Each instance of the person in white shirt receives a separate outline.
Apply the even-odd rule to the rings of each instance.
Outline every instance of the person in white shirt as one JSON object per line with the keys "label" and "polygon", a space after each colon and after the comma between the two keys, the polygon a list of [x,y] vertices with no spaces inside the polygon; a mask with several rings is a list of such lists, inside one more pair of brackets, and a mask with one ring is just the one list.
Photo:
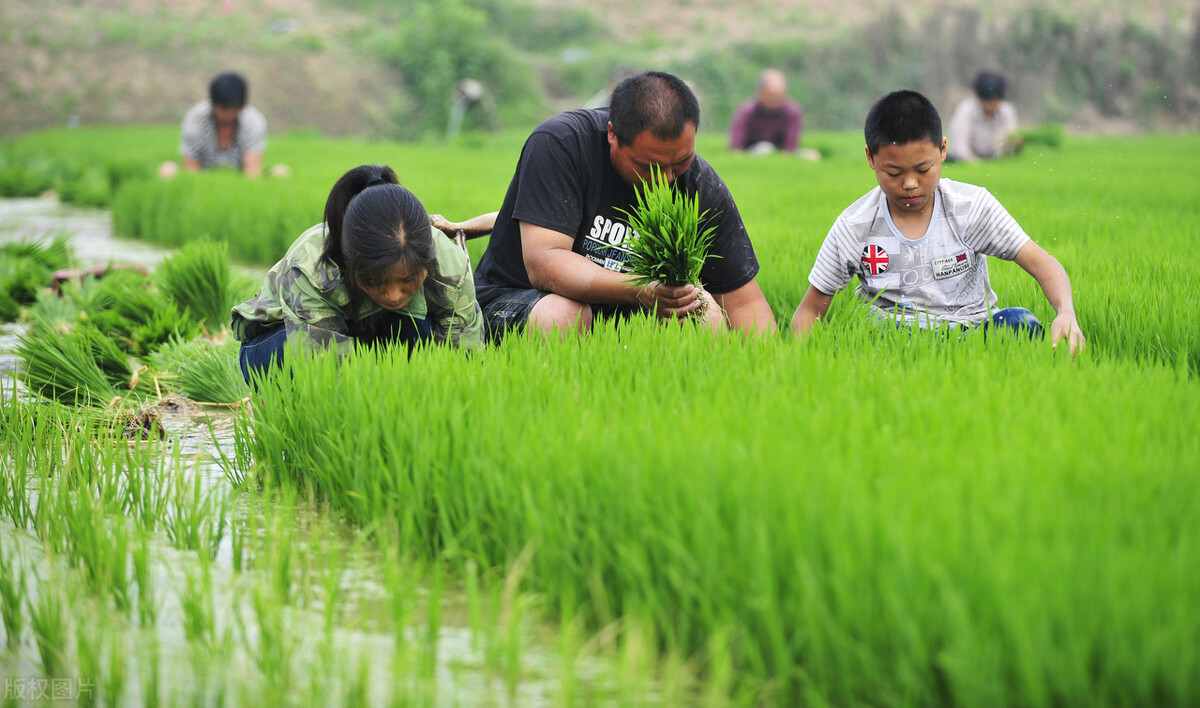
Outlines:
{"label": "person in white shirt", "polygon": [[1020,150],[1022,142],[1018,133],[1018,115],[1015,107],[1005,99],[1006,83],[1004,77],[996,73],[984,71],[977,76],[974,86],[974,96],[964,100],[958,105],[950,121],[948,133],[948,159],[952,161],[974,162],[983,159],[991,159],[1014,154]]}
{"label": "person in white shirt", "polygon": [[793,332],[803,338],[827,313],[833,296],[858,276],[858,299],[873,317],[902,326],[937,328],[1011,327],[1042,337],[1045,329],[1030,310],[1019,307],[996,309],[997,295],[989,286],[987,255],[1015,262],[1037,281],[1057,315],[1049,327],[1052,347],[1065,340],[1072,355],[1087,343],[1074,311],[1072,287],[1060,262],[1034,242],[985,188],[941,178],[947,144],[937,110],[925,96],[914,91],[897,91],[877,100],[868,113],[865,129],[867,161],[880,184],[839,215],[820,248],[809,276],[810,285],[792,319]]}

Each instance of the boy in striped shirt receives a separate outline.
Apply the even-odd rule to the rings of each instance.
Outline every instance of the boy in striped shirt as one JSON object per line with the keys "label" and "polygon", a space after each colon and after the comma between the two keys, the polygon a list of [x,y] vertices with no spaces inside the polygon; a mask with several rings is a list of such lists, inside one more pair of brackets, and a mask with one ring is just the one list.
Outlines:
{"label": "boy in striped shirt", "polygon": [[1050,327],[1051,345],[1066,341],[1072,354],[1087,343],[1075,315],[1071,286],[1065,270],[1054,257],[1038,246],[985,188],[940,178],[947,148],[938,111],[926,97],[914,91],[896,91],[876,101],[865,120],[866,157],[880,184],[840,214],[819,250],[809,278],[810,285],[791,322],[795,334],[804,335],[827,313],[832,297],[858,275],[857,297],[879,317],[905,326],[936,327],[1013,326],[1041,336],[1044,328],[1026,308],[995,309],[997,298],[988,280],[986,255],[1015,261],[1038,282],[1057,315]]}

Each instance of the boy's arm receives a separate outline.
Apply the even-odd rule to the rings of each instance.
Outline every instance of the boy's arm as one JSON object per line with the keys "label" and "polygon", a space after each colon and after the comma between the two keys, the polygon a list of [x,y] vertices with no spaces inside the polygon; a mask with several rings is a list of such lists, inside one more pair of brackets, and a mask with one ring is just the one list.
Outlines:
{"label": "boy's arm", "polygon": [[1059,339],[1065,339],[1069,346],[1069,351],[1073,355],[1086,344],[1086,340],[1075,315],[1072,290],[1068,277],[1060,262],[1033,241],[1028,241],[1017,253],[1015,262],[1033,277],[1039,284],[1057,315],[1050,328],[1052,347],[1056,347]]}
{"label": "boy's arm", "polygon": [[798,336],[803,336],[808,334],[816,322],[824,317],[830,306],[833,296],[822,292],[811,284],[794,314],[791,322],[793,331]]}

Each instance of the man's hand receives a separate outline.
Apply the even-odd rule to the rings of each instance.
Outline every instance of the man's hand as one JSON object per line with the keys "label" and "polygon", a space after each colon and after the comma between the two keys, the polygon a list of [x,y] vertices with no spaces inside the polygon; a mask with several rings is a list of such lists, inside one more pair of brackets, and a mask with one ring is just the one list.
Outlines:
{"label": "man's hand", "polygon": [[638,286],[635,295],[637,301],[643,308],[653,311],[661,318],[682,318],[699,308],[704,303],[703,291],[695,286],[690,284],[679,286],[666,286],[657,280],[642,286]]}

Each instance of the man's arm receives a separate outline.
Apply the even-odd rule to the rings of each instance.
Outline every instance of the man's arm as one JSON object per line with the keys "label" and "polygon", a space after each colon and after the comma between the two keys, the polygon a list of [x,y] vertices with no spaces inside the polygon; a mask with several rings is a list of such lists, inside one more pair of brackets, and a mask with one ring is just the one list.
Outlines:
{"label": "man's arm", "polygon": [[243,155],[242,166],[243,174],[248,177],[258,177],[262,174],[263,156],[263,152],[248,152]]}
{"label": "man's arm", "polygon": [[1050,328],[1052,347],[1056,347],[1059,339],[1065,339],[1069,345],[1069,351],[1073,355],[1086,344],[1086,340],[1074,313],[1072,289],[1067,274],[1059,261],[1033,241],[1028,241],[1016,255],[1015,262],[1037,281],[1057,315]]}
{"label": "man's arm", "polygon": [[791,323],[793,332],[798,336],[803,336],[808,334],[816,322],[822,319],[827,313],[834,295],[829,295],[822,292],[811,284],[794,314]]}
{"label": "man's arm", "polygon": [[556,294],[581,303],[596,304],[617,304],[655,309],[660,316],[678,316],[689,313],[701,305],[701,291],[693,285],[670,287],[654,283],[644,286],[634,286],[629,281],[629,275],[605,269],[572,251],[574,239],[563,233],[522,221],[520,225],[523,256],[530,282],[537,290]]}
{"label": "man's arm", "polygon": [[770,306],[756,281],[753,279],[744,285],[728,293],[712,295],[715,300],[725,313],[730,326],[746,333],[773,334],[777,331],[777,324]]}

